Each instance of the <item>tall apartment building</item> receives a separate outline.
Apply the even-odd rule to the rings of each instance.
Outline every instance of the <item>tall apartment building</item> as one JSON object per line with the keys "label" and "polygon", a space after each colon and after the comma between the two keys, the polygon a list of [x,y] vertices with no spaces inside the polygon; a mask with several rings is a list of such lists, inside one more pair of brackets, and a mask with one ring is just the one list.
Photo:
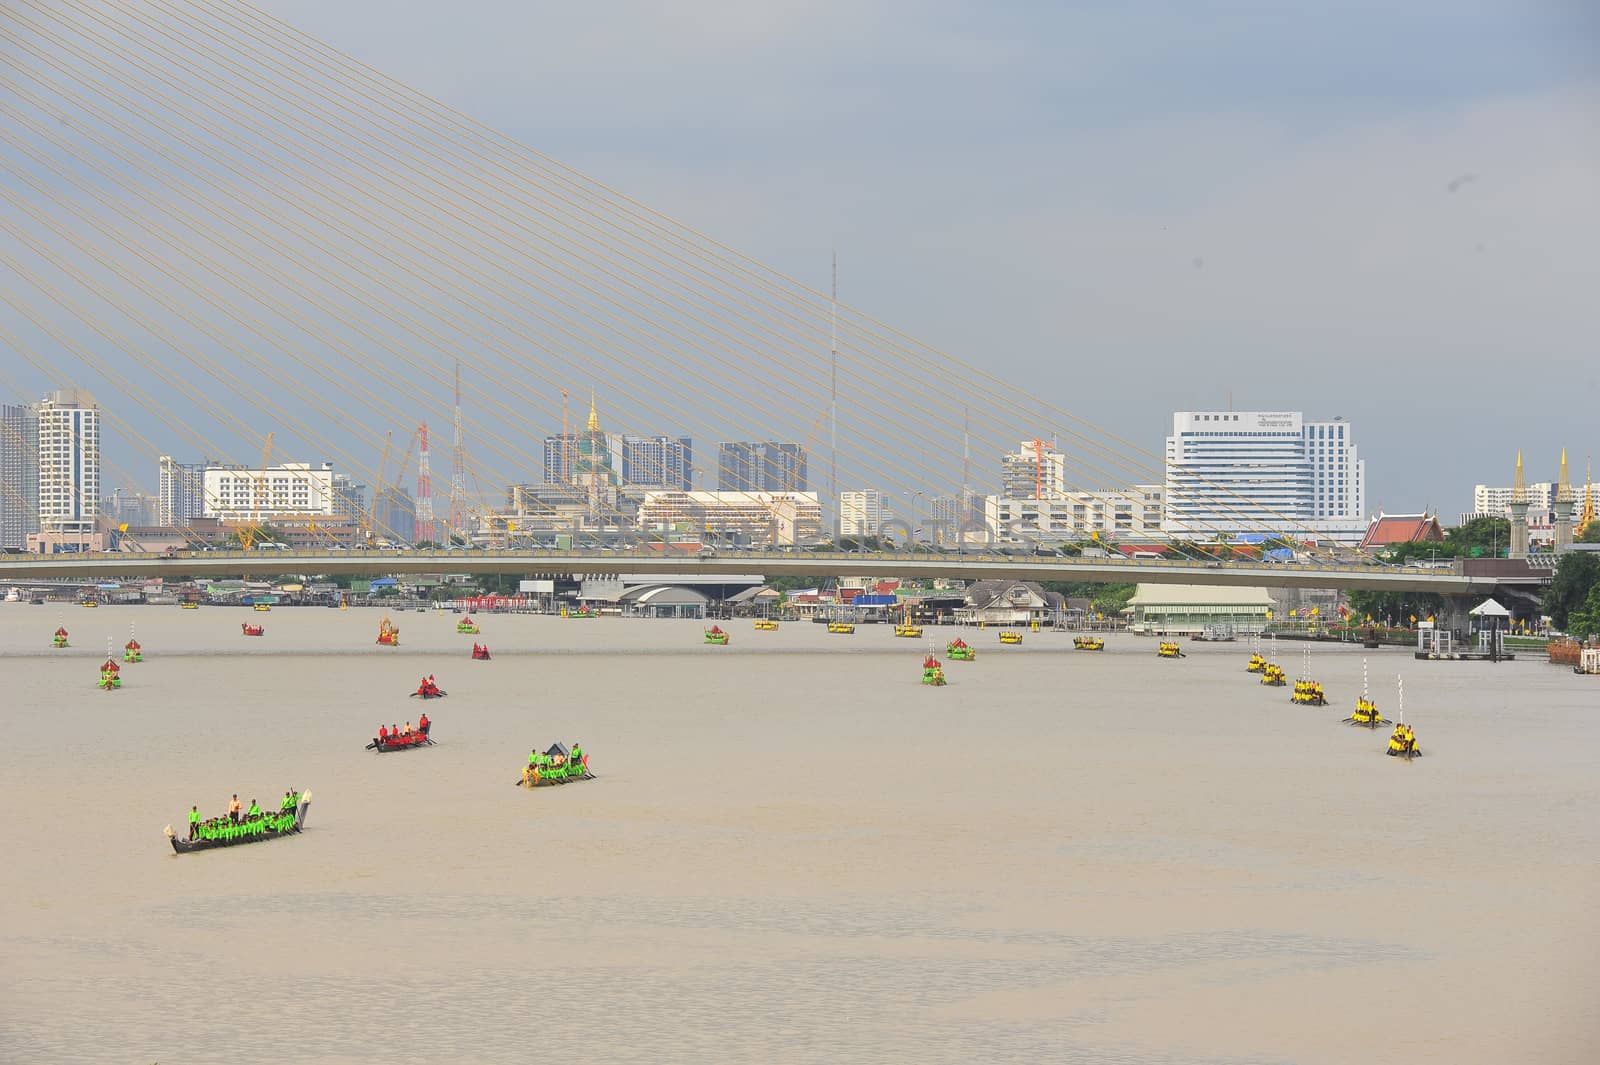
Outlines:
{"label": "tall apartment building", "polygon": [[624,485],[648,489],[671,489],[689,491],[692,487],[692,442],[690,438],[674,438],[662,435],[652,436],[637,436],[623,435],[620,439],[618,468]]}
{"label": "tall apartment building", "polygon": [[39,531],[38,516],[39,501],[38,424],[36,408],[32,404],[0,405],[0,548],[19,550],[26,549],[28,535]]}
{"label": "tall apartment building", "polygon": [[623,467],[624,437],[620,434],[595,430],[556,434],[543,438],[543,483],[550,485],[572,484],[583,473],[598,465],[603,465],[612,470],[619,470]]}
{"label": "tall apartment building", "polygon": [[1219,532],[1230,535],[1272,533],[1322,537],[1355,544],[1365,534],[1365,463],[1358,456],[1350,425],[1342,420],[1307,422],[1300,412],[1210,412],[1175,412],[1172,435],[1166,441],[1165,527],[1169,535],[1207,539]]}
{"label": "tall apartment building", "polygon": [[1002,496],[1010,499],[1051,498],[1066,492],[1064,455],[1054,447],[1054,442],[1036,440],[1021,441],[1018,451],[1002,457]]}
{"label": "tall apartment building", "polygon": [[180,527],[190,525],[196,520],[205,516],[204,491],[204,474],[210,463],[179,463],[169,456],[159,457],[158,469],[157,524],[168,527]]}
{"label": "tall apartment building", "polygon": [[841,536],[880,536],[886,523],[893,519],[891,498],[879,489],[841,492],[840,499]]}
{"label": "tall apartment building", "polygon": [[385,485],[374,501],[374,536],[380,539],[396,540],[408,544],[414,542],[416,534],[416,512],[415,501],[406,489],[397,485]]}
{"label": "tall apartment building", "polygon": [[334,474],[331,481],[332,513],[336,518],[358,525],[364,518],[366,506],[366,485],[353,482],[348,475]]}
{"label": "tall apartment building", "polygon": [[800,443],[772,441],[756,442],[725,442],[718,444],[718,490],[728,492],[807,492],[807,452]]}
{"label": "tall apartment building", "polygon": [[335,515],[334,474],[330,462],[314,468],[308,463],[286,463],[262,469],[208,468],[204,471],[203,489],[205,516],[231,522],[244,522],[281,516]]}
{"label": "tall apartment building", "polygon": [[86,538],[96,533],[100,503],[100,449],[99,412],[88,393],[66,390],[49,393],[37,406],[38,520],[40,534],[61,539]]}

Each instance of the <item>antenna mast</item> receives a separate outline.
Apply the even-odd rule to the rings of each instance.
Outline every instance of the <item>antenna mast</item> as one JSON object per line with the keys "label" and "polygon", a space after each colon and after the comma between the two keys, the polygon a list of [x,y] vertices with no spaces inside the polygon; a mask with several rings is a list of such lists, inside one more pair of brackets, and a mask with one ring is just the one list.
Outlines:
{"label": "antenna mast", "polygon": [[957,502],[957,523],[958,551],[964,543],[968,520],[968,505],[970,470],[970,407],[963,405],[963,457],[962,480],[960,496]]}
{"label": "antenna mast", "polygon": [[832,278],[830,312],[830,473],[829,477],[830,507],[835,509],[834,534],[835,544],[842,535],[842,513],[838,510],[839,500],[837,485],[837,292],[838,284],[837,253],[835,248],[832,255]]}
{"label": "antenna mast", "polygon": [[460,365],[458,360],[455,364],[455,395],[453,437],[453,460],[449,507],[449,526],[452,535],[465,536],[464,519],[465,477],[465,454],[461,410]]}

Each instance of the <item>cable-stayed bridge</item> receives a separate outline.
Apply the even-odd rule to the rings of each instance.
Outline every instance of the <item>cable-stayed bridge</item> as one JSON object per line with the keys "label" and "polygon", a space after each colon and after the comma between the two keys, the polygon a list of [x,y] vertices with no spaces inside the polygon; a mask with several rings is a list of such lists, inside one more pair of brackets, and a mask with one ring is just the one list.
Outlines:
{"label": "cable-stayed bridge", "polygon": [[[97,447],[103,485],[148,486],[163,455],[260,472],[244,490],[201,487],[203,509],[239,527],[272,526],[295,490],[266,482],[269,455],[297,459],[282,476],[321,492],[315,459],[373,490],[341,516],[367,543],[474,543],[504,550],[447,555],[450,569],[730,571],[813,572],[824,559],[837,572],[1058,577],[1465,590],[1471,579],[1435,572],[1215,562],[1193,530],[1170,562],[1022,559],[987,553],[995,541],[1040,539],[1037,516],[995,528],[980,503],[999,486],[1001,457],[1032,441],[1036,495],[1057,501],[1088,492],[1134,500],[1166,480],[1166,457],[986,369],[990,352],[962,361],[837,299],[837,281],[806,284],[474,120],[248,4],[226,0],[14,0],[0,8],[0,351],[0,392],[20,398],[49,389],[84,389],[104,419]],[[959,554],[740,555],[619,562],[604,547],[647,536],[707,535],[710,521],[689,502],[650,517],[648,491],[687,492],[735,489],[771,512],[756,538],[796,546],[841,538],[841,493],[866,489],[892,504],[901,540],[954,540]],[[325,553],[339,538],[324,520],[327,544],[271,554],[179,553],[190,572],[402,572],[439,567],[433,552]],[[44,528],[88,524],[100,502],[51,455],[35,453],[33,494],[7,480],[0,501]],[[1277,512],[1191,469],[1222,532],[1290,539],[1315,535],[1302,515]],[[4,559],[0,573],[145,574],[174,566],[172,558],[125,552],[113,558]],[[613,436],[678,440],[682,470],[619,470]],[[450,440],[450,471],[435,492],[427,425]],[[404,482],[413,527],[401,531],[377,504]],[[162,524],[190,527],[195,547],[212,537],[174,508]],[[1070,522],[1053,537],[1089,539],[1101,530]],[[542,551],[552,534],[570,538],[571,551]],[[1044,440],[1061,456],[1046,469]]]}
{"label": "cable-stayed bridge", "polygon": [[1010,579],[1199,584],[1259,587],[1369,589],[1458,595],[1487,594],[1508,583],[1506,577],[1472,576],[1425,567],[1377,567],[1334,564],[1208,563],[1185,560],[1090,559],[917,552],[819,552],[721,551],[688,557],[599,549],[581,550],[366,551],[114,553],[96,555],[0,556],[0,581],[55,577],[147,578],[157,576],[274,576],[287,573],[362,575],[421,573],[632,574],[677,578],[762,574],[770,577],[827,575],[873,577],[889,572],[912,578]]}

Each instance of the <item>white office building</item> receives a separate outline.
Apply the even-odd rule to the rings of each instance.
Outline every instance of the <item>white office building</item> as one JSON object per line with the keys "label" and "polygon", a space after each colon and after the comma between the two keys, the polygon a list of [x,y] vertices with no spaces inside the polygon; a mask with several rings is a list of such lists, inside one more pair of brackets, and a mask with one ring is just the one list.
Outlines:
{"label": "white office building", "polygon": [[1286,534],[1357,544],[1365,532],[1365,463],[1358,456],[1350,424],[1338,418],[1331,421],[1306,421],[1300,412],[1256,412],[1214,411],[1174,413],[1173,432],[1166,440],[1166,530],[1175,537],[1208,539],[1216,535]]}
{"label": "white office building", "polygon": [[95,535],[100,503],[100,451],[99,412],[87,392],[59,391],[50,393],[37,407],[38,529],[45,538],[63,541]]}
{"label": "white office building", "polygon": [[989,496],[985,498],[984,521],[994,541],[1003,544],[1049,543],[1056,544],[1082,541],[1090,539],[1148,541],[1166,539],[1163,527],[1163,485],[1136,485],[1124,490],[1096,490],[1061,492],[1047,498]]}
{"label": "white office building", "polygon": [[647,491],[638,511],[637,524],[642,531],[697,534],[752,545],[794,545],[812,542],[820,536],[822,511],[819,497],[815,492]]}
{"label": "white office building", "polygon": [[244,522],[269,519],[278,516],[336,515],[338,501],[334,489],[334,474],[330,462],[314,467],[307,463],[286,463],[262,469],[206,468],[203,478],[204,514],[227,522]]}
{"label": "white office building", "polygon": [[840,499],[841,536],[878,536],[882,534],[885,524],[893,519],[890,497],[880,490],[866,489],[867,490],[841,492]]}

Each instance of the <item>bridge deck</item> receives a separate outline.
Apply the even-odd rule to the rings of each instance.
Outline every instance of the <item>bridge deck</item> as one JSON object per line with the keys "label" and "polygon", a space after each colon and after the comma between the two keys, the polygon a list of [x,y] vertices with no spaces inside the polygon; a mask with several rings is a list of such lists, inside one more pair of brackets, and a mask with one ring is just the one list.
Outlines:
{"label": "bridge deck", "polygon": [[187,551],[174,554],[130,552],[0,556],[0,581],[47,577],[94,579],[168,577],[272,576],[285,574],[386,575],[431,573],[598,574],[658,574],[663,578],[759,573],[764,575],[895,576],[919,578],[1051,580],[1416,591],[1456,594],[1489,593],[1498,585],[1528,583],[1528,579],[1468,575],[1432,568],[1314,563],[1234,563],[1106,558],[1048,558],[977,553],[722,551],[703,557],[665,556],[621,550],[302,551]]}

